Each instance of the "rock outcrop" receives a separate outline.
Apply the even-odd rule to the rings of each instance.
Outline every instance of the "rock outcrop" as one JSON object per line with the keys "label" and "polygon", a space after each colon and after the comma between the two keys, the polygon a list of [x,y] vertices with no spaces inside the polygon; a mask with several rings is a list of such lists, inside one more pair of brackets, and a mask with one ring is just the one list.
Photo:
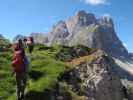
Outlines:
{"label": "rock outcrop", "polygon": [[[115,69],[113,69],[115,65],[115,64],[112,58],[109,58],[103,51],[99,50],[97,50],[97,51],[88,56],[84,56],[76,59],[74,59],[69,62],[67,62],[68,65],[75,66],[73,69],[65,73],[64,73],[60,79],[61,80],[64,82],[66,82],[66,85],[70,93],[72,92],[79,96],[77,99],[73,99],[78,100],[124,100],[125,96],[126,98],[125,93],[126,93],[119,78],[113,70]],[[60,100],[66,100],[66,96],[62,95],[61,89],[59,92],[58,90],[58,94],[57,98],[63,98]],[[68,95],[69,100],[71,100],[70,98],[74,98]],[[60,88],[63,86],[59,84],[58,88]],[[81,98],[83,99],[78,99]],[[56,99],[59,100],[61,99]]]}
{"label": "rock outcrop", "polygon": [[82,80],[84,81],[85,93],[88,98],[88,100],[122,100],[124,95],[122,91],[122,87],[123,88],[119,78],[116,76],[115,75],[112,70],[112,62],[107,60],[104,56],[101,51],[97,53],[101,53],[100,56],[90,63],[86,63],[79,65],[78,69],[80,73],[79,74]]}
{"label": "rock outcrop", "polygon": [[129,53],[130,59],[132,59],[133,61],[133,53]]}

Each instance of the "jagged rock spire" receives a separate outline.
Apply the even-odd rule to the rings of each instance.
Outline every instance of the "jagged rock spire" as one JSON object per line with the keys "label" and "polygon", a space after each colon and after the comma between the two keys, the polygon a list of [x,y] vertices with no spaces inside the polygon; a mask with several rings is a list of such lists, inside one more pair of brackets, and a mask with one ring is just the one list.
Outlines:
{"label": "jagged rock spire", "polygon": [[99,24],[101,25],[103,25],[113,28],[114,26],[114,24],[112,19],[111,16],[107,15],[102,16],[99,20]]}

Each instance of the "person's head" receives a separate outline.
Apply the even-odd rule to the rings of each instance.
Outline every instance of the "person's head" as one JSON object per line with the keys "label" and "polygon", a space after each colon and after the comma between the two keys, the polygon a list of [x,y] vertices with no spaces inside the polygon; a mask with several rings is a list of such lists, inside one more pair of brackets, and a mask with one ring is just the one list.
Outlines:
{"label": "person's head", "polygon": [[25,38],[22,40],[25,42],[28,40]]}
{"label": "person's head", "polygon": [[18,41],[20,48],[24,48],[24,41],[21,39],[18,40]]}
{"label": "person's head", "polygon": [[19,43],[14,43],[12,46],[13,51],[16,51],[20,49],[20,47]]}
{"label": "person's head", "polygon": [[20,46],[23,44],[23,43],[22,39],[19,39],[18,42]]}
{"label": "person's head", "polygon": [[33,41],[33,37],[31,36],[29,37],[28,38],[29,41]]}

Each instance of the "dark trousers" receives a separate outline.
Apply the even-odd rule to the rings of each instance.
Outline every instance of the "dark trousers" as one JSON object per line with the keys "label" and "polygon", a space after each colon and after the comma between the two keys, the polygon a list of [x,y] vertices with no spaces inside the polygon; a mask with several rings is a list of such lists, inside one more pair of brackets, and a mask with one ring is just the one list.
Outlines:
{"label": "dark trousers", "polygon": [[29,46],[28,44],[29,53],[31,54],[34,48],[34,47],[31,43]]}
{"label": "dark trousers", "polygon": [[20,74],[16,74],[16,86],[17,84],[16,88],[16,92],[17,100],[22,100],[24,97],[24,90],[25,92],[27,78],[26,73],[22,73]]}

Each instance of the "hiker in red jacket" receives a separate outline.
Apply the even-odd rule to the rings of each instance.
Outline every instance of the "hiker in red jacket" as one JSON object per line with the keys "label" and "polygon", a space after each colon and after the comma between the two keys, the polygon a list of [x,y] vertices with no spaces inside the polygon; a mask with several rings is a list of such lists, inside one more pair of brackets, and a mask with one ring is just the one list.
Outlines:
{"label": "hiker in red jacket", "polygon": [[26,41],[28,47],[29,53],[32,54],[34,47],[34,41],[33,37],[28,37],[27,39],[27,43]]}
{"label": "hiker in red jacket", "polygon": [[15,74],[16,78],[17,90],[16,88],[17,96],[17,100],[21,100],[24,99],[24,92],[26,85],[26,79],[27,81],[26,76],[26,67],[27,67],[25,63],[25,52],[23,48],[22,48],[20,43],[19,42],[14,44],[13,45],[13,55],[12,62],[13,74]]}

